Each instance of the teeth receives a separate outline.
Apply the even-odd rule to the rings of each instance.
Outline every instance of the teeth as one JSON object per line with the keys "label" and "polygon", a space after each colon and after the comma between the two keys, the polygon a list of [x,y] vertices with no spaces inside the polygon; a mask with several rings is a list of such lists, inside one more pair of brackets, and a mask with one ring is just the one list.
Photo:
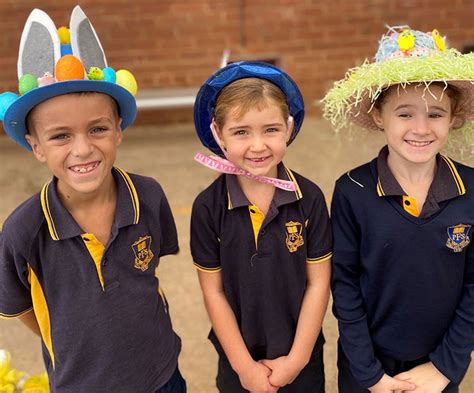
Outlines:
{"label": "teeth", "polygon": [[97,164],[94,163],[94,164],[87,166],[75,166],[70,168],[75,172],[80,173],[87,173],[91,171],[96,168]]}
{"label": "teeth", "polygon": [[411,145],[418,147],[421,147],[429,145],[432,142],[430,141],[423,142],[415,141],[411,141],[407,140],[406,142]]}

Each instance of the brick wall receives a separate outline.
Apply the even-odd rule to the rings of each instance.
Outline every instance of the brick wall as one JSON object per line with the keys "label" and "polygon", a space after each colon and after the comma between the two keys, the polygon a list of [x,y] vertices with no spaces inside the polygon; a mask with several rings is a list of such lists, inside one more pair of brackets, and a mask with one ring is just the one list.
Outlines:
{"label": "brick wall", "polygon": [[[267,58],[278,58],[282,67],[295,79],[302,89],[309,113],[320,113],[311,103],[322,96],[333,80],[342,78],[347,69],[375,53],[378,39],[385,30],[385,25],[409,24],[415,29],[428,31],[436,28],[449,38],[450,45],[460,49],[464,45],[474,44],[474,5],[471,0],[330,0],[282,0],[278,1],[250,0],[56,0],[40,1],[22,0],[0,0],[0,70],[0,91],[10,90],[16,91],[16,59],[21,32],[29,11],[36,6],[52,16],[57,26],[67,25],[72,7],[78,2],[90,18],[98,33],[106,52],[109,64],[116,69],[127,68],[134,72],[140,88],[200,85],[217,67],[224,48],[231,49],[231,60]],[[160,119],[183,119],[172,110],[172,114],[160,113]],[[156,119],[156,114],[145,113],[140,115],[140,119]]]}

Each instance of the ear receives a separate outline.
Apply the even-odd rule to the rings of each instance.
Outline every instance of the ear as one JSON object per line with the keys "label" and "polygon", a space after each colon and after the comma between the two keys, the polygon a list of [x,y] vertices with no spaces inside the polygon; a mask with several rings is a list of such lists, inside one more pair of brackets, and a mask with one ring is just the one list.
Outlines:
{"label": "ear", "polygon": [[83,11],[79,6],[75,6],[71,15],[70,28],[71,44],[73,55],[81,60],[87,73],[89,72],[90,67],[97,67],[101,69],[107,67],[107,64],[104,52],[95,30],[87,17]]}
{"label": "ear", "polygon": [[215,140],[219,146],[225,153],[225,144],[222,139],[222,134],[214,118],[213,118],[211,122],[210,126],[212,133],[213,136]]}
{"label": "ear", "polygon": [[49,72],[51,75],[55,75],[55,66],[60,57],[60,42],[55,24],[46,13],[38,9],[34,9],[30,14],[26,22],[21,36],[17,69],[19,78],[25,74],[31,74],[38,78],[43,76],[45,72]]}
{"label": "ear", "polygon": [[123,132],[121,128],[122,118],[119,118],[117,122],[117,131],[116,129],[117,135],[116,144],[117,148],[121,143],[123,138]]}
{"label": "ear", "polygon": [[288,143],[293,133],[295,126],[294,119],[291,115],[288,117],[287,124],[287,131],[286,142]]}
{"label": "ear", "polygon": [[374,122],[379,129],[383,131],[384,129],[383,121],[381,113],[379,109],[374,107],[371,111],[370,114]]}
{"label": "ear", "polygon": [[37,160],[43,163],[46,162],[46,158],[36,136],[29,134],[25,134],[25,138],[31,147],[34,155]]}

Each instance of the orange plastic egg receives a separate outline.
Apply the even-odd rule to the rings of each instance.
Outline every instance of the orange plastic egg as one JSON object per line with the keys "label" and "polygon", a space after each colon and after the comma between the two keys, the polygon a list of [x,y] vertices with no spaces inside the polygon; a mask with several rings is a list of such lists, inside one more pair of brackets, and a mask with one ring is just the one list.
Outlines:
{"label": "orange plastic egg", "polygon": [[80,60],[72,55],[66,55],[61,57],[56,64],[56,69],[55,74],[57,81],[75,80],[80,79],[80,80],[84,79],[85,70],[83,65]]}

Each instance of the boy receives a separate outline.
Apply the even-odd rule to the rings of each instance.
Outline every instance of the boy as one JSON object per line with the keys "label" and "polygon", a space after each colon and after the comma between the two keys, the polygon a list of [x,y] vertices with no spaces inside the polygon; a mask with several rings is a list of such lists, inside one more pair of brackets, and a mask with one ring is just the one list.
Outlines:
{"label": "boy", "polygon": [[[185,392],[185,383],[176,367],[181,345],[179,337],[172,330],[167,303],[155,272],[160,256],[178,253],[176,228],[167,200],[159,184],[150,178],[129,174],[113,166],[117,149],[122,139],[122,130],[133,122],[136,112],[135,98],[122,85],[133,91],[133,76],[124,84],[119,70],[115,81],[81,79],[76,69],[97,67],[107,74],[105,59],[93,27],[80,8],[76,6],[71,17],[72,54],[56,58],[57,54],[68,50],[59,46],[54,24],[43,11],[33,10],[23,32],[19,61],[20,87],[27,74],[38,80],[38,87],[34,87],[12,102],[3,115],[4,126],[8,135],[23,146],[31,149],[36,158],[47,165],[54,177],[41,191],[18,207],[4,223],[0,249],[0,312],[2,317],[18,317],[42,338],[43,354],[52,392]],[[66,58],[69,67],[62,71],[59,66]],[[52,79],[47,85],[42,78]],[[75,76],[64,78],[66,72]]]}

